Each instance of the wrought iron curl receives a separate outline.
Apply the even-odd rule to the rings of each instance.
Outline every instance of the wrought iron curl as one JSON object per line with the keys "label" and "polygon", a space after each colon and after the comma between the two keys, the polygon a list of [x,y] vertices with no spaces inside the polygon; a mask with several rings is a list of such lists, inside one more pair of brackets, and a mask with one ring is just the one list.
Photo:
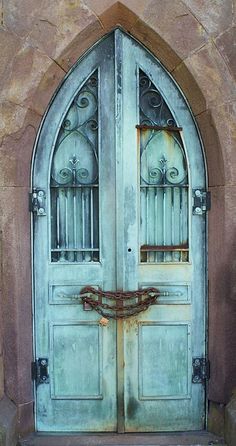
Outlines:
{"label": "wrought iron curl", "polygon": [[140,124],[145,125],[157,125],[176,126],[176,123],[170,111],[161,94],[145,73],[140,69],[139,76],[139,80],[140,92],[139,96],[140,100]]}
{"label": "wrought iron curl", "polygon": [[93,132],[97,130],[98,130],[98,124],[97,120],[93,119],[88,120],[85,124],[86,126],[86,127],[93,131]]}
{"label": "wrought iron curl", "polygon": [[142,174],[141,177],[142,180],[145,184],[156,185],[168,184],[173,185],[178,185],[183,183],[187,176],[187,172],[185,170],[184,172],[184,176],[179,177],[181,178],[179,182],[174,181],[180,176],[180,170],[173,166],[169,167],[168,166],[168,160],[167,160],[164,155],[159,161],[160,166],[153,166],[149,169],[148,174],[149,180],[145,179]]}

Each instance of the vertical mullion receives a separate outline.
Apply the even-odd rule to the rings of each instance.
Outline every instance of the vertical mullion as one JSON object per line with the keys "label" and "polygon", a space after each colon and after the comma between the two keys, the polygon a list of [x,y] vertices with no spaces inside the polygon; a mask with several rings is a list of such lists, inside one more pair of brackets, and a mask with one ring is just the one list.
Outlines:
{"label": "vertical mullion", "polygon": [[68,249],[69,245],[68,227],[68,198],[67,194],[68,192],[66,188],[65,190],[65,194],[64,198],[65,202],[65,248]]}
{"label": "vertical mullion", "polygon": [[[82,187],[81,190],[81,198],[82,216],[81,222],[82,228],[82,247],[84,250],[85,246],[85,204],[84,191],[84,187]],[[85,260],[85,254],[83,250],[82,255],[82,260]]]}
{"label": "vertical mullion", "polygon": [[[174,244],[178,245],[181,243],[180,238],[180,187],[176,186],[174,188]],[[175,261],[180,261],[180,252],[176,252],[174,257]]]}
{"label": "vertical mullion", "polygon": [[60,188],[59,191],[59,203],[60,201],[59,210],[59,230],[60,250],[61,248],[60,255],[60,261],[65,261],[65,251],[63,251],[63,248],[65,248],[65,188]]}
{"label": "vertical mullion", "polygon": [[[90,235],[91,237],[90,218],[90,191],[89,187],[86,187],[85,190],[85,246],[86,248],[90,248],[91,246],[91,240]],[[86,261],[90,261],[91,259],[91,254],[88,250],[85,255],[85,259]]]}
{"label": "vertical mullion", "polygon": [[[163,228],[163,246],[167,245],[166,244],[166,215],[165,211],[166,207],[166,203],[165,188],[163,188],[163,208],[162,212]],[[163,261],[165,262],[166,259],[165,252],[163,254]]]}
{"label": "vertical mullion", "polygon": [[[94,189],[92,186],[90,189],[90,233],[91,243],[90,247],[93,248],[94,246],[94,227],[93,229],[94,224],[94,220],[93,203],[93,195]],[[93,251],[91,254],[93,258]]]}
{"label": "vertical mullion", "polygon": [[61,248],[60,247],[60,207],[59,188],[57,189],[56,206],[56,224],[57,242],[57,249]]}
{"label": "vertical mullion", "polygon": [[[175,222],[174,205],[174,187],[171,187],[171,244],[173,245],[175,244],[174,229]],[[172,251],[172,261],[176,260],[175,259],[175,252]]]}
{"label": "vertical mullion", "polygon": [[[76,190],[77,189],[73,188],[73,246],[76,250],[77,246],[77,212],[76,195]],[[77,259],[76,252],[74,252],[74,261],[78,260]]]}
{"label": "vertical mullion", "polygon": [[[157,187],[155,187],[154,192],[155,192],[154,201],[155,211],[154,226],[154,230],[155,234],[154,239],[155,245],[158,245],[158,200],[157,191]],[[155,262],[159,261],[158,260],[158,254],[156,251],[155,256]]]}
{"label": "vertical mullion", "polygon": [[[149,244],[150,239],[149,236],[149,189],[150,188],[146,187],[146,218],[145,222],[146,226],[147,244],[148,246]],[[149,262],[150,255],[148,251],[147,254],[147,262]]]}
{"label": "vertical mullion", "polygon": [[[140,245],[142,245],[146,244],[147,239],[146,228],[145,211],[146,207],[146,188],[140,186]],[[143,262],[145,258],[144,253],[140,253],[141,262],[142,260]]]}
{"label": "vertical mullion", "polygon": [[[183,188],[178,189],[180,190],[180,219],[179,230],[180,234],[179,237],[180,245],[183,241]],[[180,260],[182,263],[183,259],[183,253],[181,250]]]}

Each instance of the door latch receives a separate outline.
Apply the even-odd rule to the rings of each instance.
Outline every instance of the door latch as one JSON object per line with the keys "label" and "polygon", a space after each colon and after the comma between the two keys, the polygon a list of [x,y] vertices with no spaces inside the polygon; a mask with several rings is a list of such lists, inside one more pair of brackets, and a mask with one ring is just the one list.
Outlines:
{"label": "door latch", "polygon": [[29,210],[34,213],[38,216],[45,216],[46,214],[46,194],[44,190],[37,188],[33,188],[33,192],[29,194]]}
{"label": "door latch", "polygon": [[40,384],[45,384],[49,383],[49,373],[48,358],[36,358],[36,359],[31,365],[32,381],[33,379],[36,383],[36,387],[37,386]]}
{"label": "door latch", "polygon": [[202,358],[196,357],[198,358],[193,358],[192,363],[193,370],[192,379],[192,383],[195,384],[203,383],[210,378],[210,365],[209,360],[205,359],[207,358]]}
{"label": "door latch", "polygon": [[200,189],[194,189],[193,192],[193,214],[196,215],[202,215],[206,212],[210,210],[211,206],[211,197],[210,192]]}

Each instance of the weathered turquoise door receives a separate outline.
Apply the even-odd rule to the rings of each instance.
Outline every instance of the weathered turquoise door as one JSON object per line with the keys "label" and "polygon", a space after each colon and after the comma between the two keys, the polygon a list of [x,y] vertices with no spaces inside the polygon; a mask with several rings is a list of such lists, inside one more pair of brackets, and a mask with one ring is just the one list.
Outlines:
{"label": "weathered turquoise door", "polygon": [[[201,429],[204,425],[204,387],[198,378],[192,379],[194,358],[205,358],[205,218],[199,206],[201,190],[205,188],[205,170],[199,137],[189,109],[180,91],[161,65],[139,44],[119,29],[104,39],[82,58],[69,74],[52,101],[44,120],[37,142],[33,169],[35,336],[35,356],[39,365],[36,392],[36,422],[38,431],[165,431]],[[107,313],[108,299],[95,291],[93,298],[98,300],[99,313],[81,300],[80,292],[86,285],[105,292],[144,290],[151,287],[159,290],[160,295],[152,306],[126,318],[102,318],[101,312]],[[131,299],[115,305],[114,314],[118,308],[131,305],[132,313],[142,307],[143,297],[131,294]],[[192,198],[193,190],[197,190],[198,204],[193,214]]]}

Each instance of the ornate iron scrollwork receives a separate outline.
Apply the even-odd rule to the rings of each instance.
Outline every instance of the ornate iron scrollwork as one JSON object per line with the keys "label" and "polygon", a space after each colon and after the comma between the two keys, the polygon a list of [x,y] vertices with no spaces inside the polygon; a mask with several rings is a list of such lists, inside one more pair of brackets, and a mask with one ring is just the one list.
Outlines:
{"label": "ornate iron scrollwork", "polygon": [[139,71],[140,105],[140,125],[157,126],[177,127],[176,123],[164,99],[160,93],[147,75],[141,70]]}
{"label": "ornate iron scrollwork", "polygon": [[51,177],[51,217],[52,262],[71,262],[91,262],[99,260],[99,217],[98,206],[99,196],[98,189],[99,185],[98,176],[99,167],[98,162],[98,71],[96,70],[79,90],[72,103],[64,119],[60,129],[52,162]]}
{"label": "ornate iron scrollwork", "polygon": [[180,132],[182,128],[178,126],[172,113],[160,92],[145,73],[140,69],[139,74],[139,125],[138,125],[140,141],[140,227],[140,247],[141,262],[184,262],[188,260],[188,172],[186,158]]}

